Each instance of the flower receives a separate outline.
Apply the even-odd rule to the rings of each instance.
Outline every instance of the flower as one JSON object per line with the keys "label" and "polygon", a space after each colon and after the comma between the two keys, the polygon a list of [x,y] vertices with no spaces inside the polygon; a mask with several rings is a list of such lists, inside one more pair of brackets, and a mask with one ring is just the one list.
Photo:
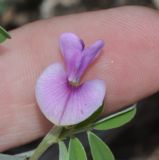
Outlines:
{"label": "flower", "polygon": [[101,40],[96,41],[95,43],[88,48],[85,48],[83,41],[76,35],[72,33],[63,33],[60,38],[60,45],[61,51],[66,67],[66,71],[61,63],[56,63],[49,66],[42,74],[37,81],[36,88],[36,95],[37,101],[41,110],[46,117],[52,122],[57,125],[61,126],[72,125],[77,124],[86,119],[90,116],[102,105],[105,95],[106,90],[104,81],[96,79],[97,80],[90,80],[80,85],[80,78],[84,73],[90,63],[92,63],[95,58],[99,55],[101,49],[104,45],[104,42]]}

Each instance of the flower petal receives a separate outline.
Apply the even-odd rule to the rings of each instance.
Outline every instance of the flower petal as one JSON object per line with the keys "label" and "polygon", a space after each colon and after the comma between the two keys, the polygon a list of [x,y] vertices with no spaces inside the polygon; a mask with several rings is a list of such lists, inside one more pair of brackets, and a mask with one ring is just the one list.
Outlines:
{"label": "flower petal", "polygon": [[76,72],[78,69],[81,63],[82,56],[82,52],[84,48],[84,44],[82,40],[79,37],[72,33],[63,33],[60,38],[60,42],[61,54],[63,55],[64,59],[67,69],[68,77],[69,75],[70,79],[74,79]]}
{"label": "flower petal", "polygon": [[92,45],[88,48],[84,49],[83,53],[84,55],[82,59],[82,61],[81,65],[77,74],[79,78],[80,78],[86,69],[87,69],[88,65],[92,63],[98,56],[101,52],[100,52],[104,45],[104,41],[100,40],[97,41]]}
{"label": "flower petal", "polygon": [[40,77],[37,82],[36,89],[36,95],[37,101],[41,110],[44,114],[49,120],[57,125],[71,125],[76,124],[86,119],[93,113],[102,105],[105,94],[105,86],[104,81],[100,80],[96,80],[88,81],[80,86],[78,87],[74,87],[69,84],[67,80],[67,77],[62,65],[60,64],[53,64],[46,69]]}
{"label": "flower petal", "polygon": [[65,111],[62,116],[59,124],[62,125],[72,125],[77,124],[85,120],[90,116],[102,105],[105,95],[105,82],[102,80],[91,80],[86,82],[77,88],[74,88],[72,91],[69,99],[66,106]]}
{"label": "flower petal", "polygon": [[60,38],[60,45],[61,51],[64,57],[71,48],[71,50],[78,49],[80,51],[82,51],[84,48],[84,43],[78,36],[73,33],[69,32],[65,33],[63,33]]}
{"label": "flower petal", "polygon": [[40,108],[44,115],[52,122],[56,124],[60,123],[59,122],[59,118],[63,111],[63,109],[69,93],[70,91],[67,87],[67,79],[66,74],[64,70],[62,65],[60,63],[56,63],[52,65],[51,65],[47,68],[46,69],[39,78],[36,85],[36,98]]}

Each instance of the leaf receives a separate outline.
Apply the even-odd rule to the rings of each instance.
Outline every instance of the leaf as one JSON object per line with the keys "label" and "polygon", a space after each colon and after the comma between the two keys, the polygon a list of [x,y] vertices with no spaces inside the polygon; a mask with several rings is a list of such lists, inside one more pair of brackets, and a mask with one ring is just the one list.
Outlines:
{"label": "leaf", "polygon": [[16,154],[16,156],[21,157],[19,156],[23,157],[27,157],[28,158],[32,156],[32,155],[35,151],[35,149],[31,150],[24,152]]}
{"label": "leaf", "polygon": [[93,160],[115,160],[115,158],[113,154],[107,145],[97,136],[93,133],[92,132],[88,132],[87,134],[88,136],[89,144],[91,149],[91,153],[93,158]]}
{"label": "leaf", "polygon": [[67,148],[64,142],[62,141],[61,141],[57,144],[59,144],[59,160],[68,160],[69,156],[68,158],[68,153]]}
{"label": "leaf", "polygon": [[106,130],[116,128],[121,126],[127,123],[134,118],[134,117],[136,113],[136,105],[133,106],[128,108],[122,111],[118,112],[103,119],[99,121],[98,121],[95,123],[93,128],[97,130]]}
{"label": "leaf", "polygon": [[76,138],[72,138],[70,139],[69,148],[69,160],[87,160],[86,154],[83,146],[80,141]]}
{"label": "leaf", "polygon": [[9,34],[4,28],[0,26],[0,43],[4,42],[7,38],[11,38]]}
{"label": "leaf", "polygon": [[26,157],[21,157],[8,155],[2,154],[0,154],[0,160],[26,160]]}

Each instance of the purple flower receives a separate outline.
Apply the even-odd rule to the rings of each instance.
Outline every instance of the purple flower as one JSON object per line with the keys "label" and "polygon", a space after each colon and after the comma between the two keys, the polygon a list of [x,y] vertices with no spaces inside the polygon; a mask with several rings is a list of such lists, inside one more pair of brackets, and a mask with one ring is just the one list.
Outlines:
{"label": "purple flower", "polygon": [[83,41],[79,37],[72,33],[63,33],[60,38],[60,46],[62,55],[64,59],[67,70],[65,72],[63,65],[59,63],[52,64],[44,71],[38,80],[36,86],[36,95],[37,101],[41,110],[46,117],[52,122],[57,125],[65,126],[66,125],[71,125],[76,124],[87,119],[91,115],[102,105],[104,98],[106,89],[105,86],[105,82],[99,79],[87,81],[80,85],[80,79],[90,63],[92,63],[95,58],[99,55],[101,49],[104,45],[104,42],[101,40],[96,41],[95,43],[88,48],[85,48]]}

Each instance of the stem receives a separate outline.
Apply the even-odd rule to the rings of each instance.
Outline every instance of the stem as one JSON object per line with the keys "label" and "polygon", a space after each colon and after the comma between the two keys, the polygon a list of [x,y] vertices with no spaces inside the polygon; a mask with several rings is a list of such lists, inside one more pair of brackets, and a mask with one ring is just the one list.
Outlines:
{"label": "stem", "polygon": [[85,127],[77,128],[73,128],[69,130],[70,129],[63,130],[63,131],[60,136],[59,139],[62,140],[63,140],[71,135],[74,135],[85,131],[93,129],[92,126],[92,125],[92,124]]}
{"label": "stem", "polygon": [[61,127],[56,127],[56,126],[52,128],[49,132],[44,138],[37,148],[33,154],[30,158],[29,160],[38,160],[47,149],[53,144],[58,142],[60,134],[61,134],[63,128]]}
{"label": "stem", "polygon": [[58,143],[59,140],[64,140],[65,138],[70,136],[76,134],[83,132],[87,130],[91,130],[92,128],[92,123],[91,125],[87,125],[89,126],[75,128],[65,129],[62,127],[60,127],[56,126],[52,128],[49,132],[44,138],[37,148],[33,154],[30,158],[29,160],[38,160],[42,155],[49,147],[55,143]]}

